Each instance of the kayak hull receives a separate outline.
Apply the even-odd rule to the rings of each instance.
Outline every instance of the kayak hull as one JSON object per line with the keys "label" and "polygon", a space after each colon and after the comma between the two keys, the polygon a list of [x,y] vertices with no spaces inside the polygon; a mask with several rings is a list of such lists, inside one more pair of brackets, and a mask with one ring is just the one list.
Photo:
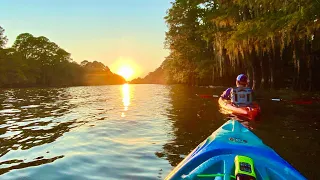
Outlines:
{"label": "kayak hull", "polygon": [[[302,175],[272,149],[263,143],[261,139],[260,139],[236,120],[229,120],[198,146],[181,162],[171,172],[165,179],[167,180],[190,179],[199,179],[199,176],[210,175],[220,176],[220,178],[225,180],[234,178],[235,174],[234,173],[235,167],[234,162],[234,158],[238,155],[250,157],[254,163],[254,172],[255,170],[257,180],[268,179],[278,179],[305,180],[306,178]],[[211,177],[206,178],[202,177],[201,179],[215,179]]]}
{"label": "kayak hull", "polygon": [[250,120],[254,120],[260,115],[261,111],[260,106],[255,102],[252,103],[252,105],[246,106],[242,106],[238,107],[232,104],[230,100],[224,100],[220,97],[218,101],[219,104],[221,108],[229,113],[230,113],[244,117]]}

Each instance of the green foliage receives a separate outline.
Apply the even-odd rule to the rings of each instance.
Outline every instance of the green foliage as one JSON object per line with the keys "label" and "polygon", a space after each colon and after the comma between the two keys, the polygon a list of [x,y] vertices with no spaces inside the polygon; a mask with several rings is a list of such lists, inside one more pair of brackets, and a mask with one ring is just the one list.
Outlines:
{"label": "green foliage", "polygon": [[[171,53],[165,60],[165,69],[175,82],[192,84],[213,82],[217,79],[229,79],[229,77],[234,77],[240,72],[248,72],[252,77],[255,83],[263,79],[271,87],[278,83],[279,87],[283,84],[279,78],[287,67],[292,71],[286,71],[286,77],[294,77],[291,81],[294,87],[311,88],[315,84],[315,78],[318,73],[314,70],[313,66],[319,65],[319,39],[320,23],[319,19],[320,13],[320,3],[316,0],[295,1],[291,0],[282,1],[278,0],[233,0],[229,1],[221,0],[199,0],[195,1],[187,0],[176,0],[172,3],[172,7],[167,12],[165,19],[168,26],[169,30],[166,34],[166,47],[170,49]],[[303,78],[307,78],[309,85],[305,84]]]}
{"label": "green foliage", "polygon": [[5,85],[13,85],[22,84],[26,83],[27,80],[25,75],[23,71],[25,70],[26,66],[26,65],[23,61],[20,54],[16,53],[15,53],[14,49],[2,49],[4,50],[0,50],[0,86]]}
{"label": "green foliage", "polygon": [[[94,61],[95,62],[83,61],[80,65],[72,61],[70,53],[69,53],[47,38],[42,36],[36,37],[28,33],[24,33],[17,36],[12,48],[4,49],[0,48],[0,87],[18,87],[41,86],[60,86],[83,85],[121,84],[125,83],[124,78],[111,72],[109,68],[100,62]],[[0,26],[0,42],[6,42],[6,38],[3,34],[3,30]]]}
{"label": "green foliage", "polygon": [[0,49],[4,48],[5,45],[7,41],[7,38],[4,34],[4,30],[0,25]]}

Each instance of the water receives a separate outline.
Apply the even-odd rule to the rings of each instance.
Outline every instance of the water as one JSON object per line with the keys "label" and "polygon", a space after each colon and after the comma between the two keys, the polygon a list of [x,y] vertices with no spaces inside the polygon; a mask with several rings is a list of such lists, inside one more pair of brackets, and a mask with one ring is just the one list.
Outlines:
{"label": "water", "polygon": [[[216,99],[205,99],[197,97],[196,93],[220,94],[224,88],[199,88],[182,86],[144,85],[122,85],[120,86],[100,86],[90,87],[7,89],[0,91],[0,179],[7,179],[152,179],[163,179],[183,158],[216,129],[226,121],[228,116],[220,113]],[[266,100],[260,102],[263,112],[260,122],[242,122],[261,138],[265,143],[271,147],[309,179],[317,179],[320,175],[318,170],[320,145],[319,104],[307,105],[295,105],[291,103],[274,102]]]}

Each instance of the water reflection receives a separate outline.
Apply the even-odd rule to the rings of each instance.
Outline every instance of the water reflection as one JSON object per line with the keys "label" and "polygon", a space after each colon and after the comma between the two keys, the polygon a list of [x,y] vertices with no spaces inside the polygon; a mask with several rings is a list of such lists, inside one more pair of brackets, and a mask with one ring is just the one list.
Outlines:
{"label": "water reflection", "polygon": [[172,129],[172,133],[173,139],[167,143],[163,147],[163,151],[156,153],[157,157],[166,158],[172,166],[176,166],[180,161],[215,130],[221,125],[225,122],[222,114],[215,110],[219,108],[215,100],[201,99],[195,96],[197,90],[193,88],[177,85],[170,88],[170,95],[172,107],[173,108],[167,109],[169,118],[173,126]]}
{"label": "water reflection", "polygon": [[[153,154],[161,148],[163,143],[167,141],[166,127],[171,127],[167,124],[165,108],[170,105],[166,86],[138,86],[130,85],[116,86],[77,87],[58,89],[38,89],[13,90],[5,93],[10,97],[0,94],[1,105],[0,110],[0,141],[1,145],[0,169],[1,179],[37,179],[38,175],[46,179],[154,179],[158,176],[160,180],[165,168],[169,167],[167,161],[158,158]],[[120,118],[122,112],[126,114],[126,119]],[[133,108],[132,97],[137,99]],[[140,120],[133,121],[127,119]],[[138,91],[140,93],[132,94]]]}
{"label": "water reflection", "polygon": [[199,93],[200,89],[176,85],[170,89],[170,93],[172,108],[168,110],[169,119],[172,121],[173,127],[172,133],[174,138],[163,146],[163,151],[155,154],[161,158],[166,158],[172,166],[175,166],[198,145],[210,135],[224,123],[231,119],[237,120],[243,124],[243,125],[251,130],[253,130],[257,123],[245,120],[238,116],[233,115],[229,113],[221,113],[221,109],[218,104],[218,99],[203,99],[196,96],[196,91],[200,94],[220,94],[224,90],[220,88],[213,89],[214,92],[209,92]]}
{"label": "water reflection", "polygon": [[[67,89],[16,89],[14,90],[4,90],[0,97],[1,106],[0,109],[0,158],[0,175],[13,169],[18,169],[26,167],[49,163],[55,160],[63,157],[63,155],[52,154],[44,152],[45,153],[36,153],[33,157],[27,156],[30,158],[23,157],[27,150],[53,142],[71,129],[75,119],[69,119],[59,118],[69,112],[76,105],[70,104],[68,100],[70,96]],[[11,159],[11,157],[19,157],[22,159]]]}
{"label": "water reflection", "polygon": [[[181,86],[139,85],[124,85],[122,86],[105,86],[64,88],[0,90],[0,179],[37,179],[38,175],[47,179],[157,179],[161,179],[194,148],[231,117],[220,113],[217,99],[205,99],[199,98],[194,94],[219,94],[225,89],[219,88],[212,89]],[[320,116],[319,105],[309,106],[295,105],[291,106],[275,102],[266,101],[260,103],[263,113],[260,122],[242,122],[249,127],[268,145],[275,149],[282,156],[311,179],[315,179],[320,176],[317,170],[317,153],[320,148],[319,139],[320,124],[317,120]],[[126,119],[120,118],[122,112]]]}
{"label": "water reflection", "polygon": [[229,119],[233,119],[237,120],[259,137],[267,145],[274,149],[280,155],[303,174],[311,179],[317,179],[317,169],[305,167],[305,164],[312,164],[315,168],[317,163],[316,153],[320,147],[319,142],[315,139],[320,139],[320,135],[319,131],[320,127],[318,120],[320,116],[320,111],[316,110],[320,106],[316,104],[312,106],[295,105],[269,101],[260,101],[259,103],[263,112],[259,121],[248,121],[232,114],[219,111],[218,99],[202,99],[194,95],[195,93],[202,94],[219,94],[225,89],[219,88],[207,90],[180,86],[174,86],[170,93],[172,108],[168,109],[169,118],[172,122],[172,130],[171,134],[173,138],[163,146],[162,151],[155,154],[160,158],[165,158],[174,167],[200,143],[224,123]]}
{"label": "water reflection", "polygon": [[259,122],[245,119],[241,116],[236,115],[232,114],[228,114],[226,120],[226,121],[229,120],[236,120],[242,124],[243,126],[252,131],[255,129]]}
{"label": "water reflection", "polygon": [[242,124],[243,126],[252,131],[254,130],[259,123],[259,122],[261,122],[256,119],[257,120],[249,120],[243,117],[244,116],[235,115],[237,114],[228,113],[224,113],[222,109],[222,111],[218,111],[224,115],[224,117],[225,121],[232,120],[236,120]]}
{"label": "water reflection", "polygon": [[[122,98],[123,96],[122,100],[124,108],[124,111],[127,111],[130,104],[131,93],[130,89],[130,85],[128,84],[124,84],[122,87]],[[122,112],[121,117],[125,117],[125,112]]]}

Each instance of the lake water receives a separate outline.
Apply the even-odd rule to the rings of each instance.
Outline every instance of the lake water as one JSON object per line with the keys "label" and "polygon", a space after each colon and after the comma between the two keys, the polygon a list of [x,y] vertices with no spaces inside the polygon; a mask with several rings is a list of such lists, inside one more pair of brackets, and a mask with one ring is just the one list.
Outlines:
{"label": "lake water", "polygon": [[[59,88],[44,88],[4,89],[0,90],[0,179],[68,179],[164,179],[170,171],[175,166],[202,141],[221,125],[228,120],[228,115],[222,114],[219,110],[217,99],[208,99],[200,98],[195,94],[220,94],[225,88],[212,88],[190,87],[178,85],[169,86],[159,85],[116,85],[112,86],[98,86]],[[241,122],[247,126],[267,144],[309,179],[316,179],[320,177],[319,165],[320,145],[319,141],[320,135],[320,119],[319,103],[310,105],[299,105],[288,103],[264,100],[260,102],[262,110],[261,120],[256,122]]]}

